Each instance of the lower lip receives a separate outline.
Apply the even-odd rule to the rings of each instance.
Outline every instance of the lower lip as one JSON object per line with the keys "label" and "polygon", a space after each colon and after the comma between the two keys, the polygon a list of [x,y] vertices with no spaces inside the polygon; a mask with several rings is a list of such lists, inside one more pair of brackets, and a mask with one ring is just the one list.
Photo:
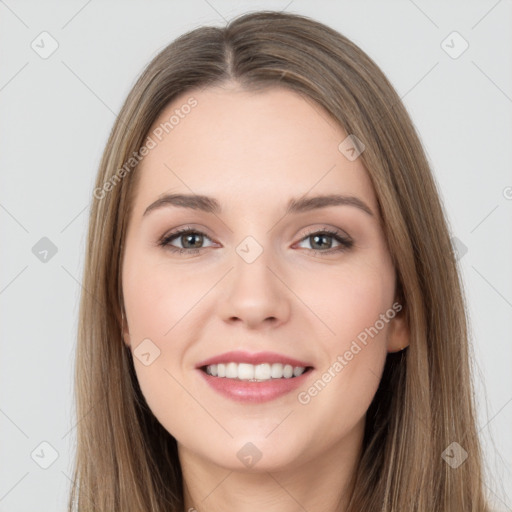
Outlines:
{"label": "lower lip", "polygon": [[309,376],[312,370],[310,369],[298,377],[288,378],[272,379],[260,382],[252,382],[235,379],[214,377],[201,370],[198,370],[207,383],[217,392],[231,399],[239,402],[256,403],[260,403],[270,401],[292,392],[302,385]]}

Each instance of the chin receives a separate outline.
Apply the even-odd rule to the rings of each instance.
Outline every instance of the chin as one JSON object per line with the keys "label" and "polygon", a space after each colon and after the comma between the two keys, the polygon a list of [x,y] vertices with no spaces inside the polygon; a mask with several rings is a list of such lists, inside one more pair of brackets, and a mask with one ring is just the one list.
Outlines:
{"label": "chin", "polygon": [[282,471],[296,466],[298,457],[308,449],[308,442],[298,443],[288,437],[288,442],[284,443],[281,437],[272,438],[272,433],[269,438],[262,434],[257,434],[253,436],[243,435],[228,440],[218,437],[209,444],[209,449],[205,451],[203,445],[200,450],[194,450],[198,455],[216,465],[231,471],[253,473]]}

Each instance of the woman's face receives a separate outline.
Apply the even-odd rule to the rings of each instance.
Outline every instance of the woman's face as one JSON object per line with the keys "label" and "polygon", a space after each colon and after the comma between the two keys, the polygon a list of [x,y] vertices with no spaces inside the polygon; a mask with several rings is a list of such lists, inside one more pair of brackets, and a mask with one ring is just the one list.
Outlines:
{"label": "woman's face", "polygon": [[[183,95],[166,108],[153,126],[142,163],[127,234],[122,279],[126,315],[125,342],[130,345],[140,386],[150,409],[167,431],[177,439],[181,456],[232,469],[275,470],[313,461],[328,454],[339,457],[360,446],[366,413],[379,384],[387,352],[407,346],[407,332],[395,297],[395,273],[380,222],[376,198],[367,171],[346,140],[347,134],[318,105],[289,90],[277,88],[255,93],[228,86]],[[331,202],[319,199],[331,195]]]}

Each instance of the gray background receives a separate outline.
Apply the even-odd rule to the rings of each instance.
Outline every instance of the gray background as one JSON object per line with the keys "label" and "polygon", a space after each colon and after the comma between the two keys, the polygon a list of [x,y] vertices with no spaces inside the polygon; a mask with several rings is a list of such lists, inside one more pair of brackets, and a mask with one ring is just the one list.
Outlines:
{"label": "gray background", "polygon": [[[87,218],[94,178],[106,139],[122,102],[141,70],[157,52],[177,36],[202,24],[222,25],[237,13],[266,8],[306,14],[333,27],[362,47],[385,72],[401,96],[420,133],[446,206],[452,233],[461,252],[459,262],[469,303],[478,397],[478,420],[489,476],[487,487],[498,511],[512,510],[512,346],[511,342],[512,296],[512,115],[512,59],[511,0],[431,2],[424,0],[341,2],[286,0],[277,2],[198,0],[185,2],[99,1],[27,2],[0,0],[0,217],[2,240],[2,262],[0,266],[1,346],[0,373],[0,512],[63,511],[67,502],[76,432],[72,388],[75,340]],[[39,35],[46,30],[59,46],[47,59],[35,51],[51,50],[51,38]],[[453,36],[441,43],[455,30],[470,44],[465,52],[453,59],[464,43]],[[40,260],[46,236],[58,250]]]}

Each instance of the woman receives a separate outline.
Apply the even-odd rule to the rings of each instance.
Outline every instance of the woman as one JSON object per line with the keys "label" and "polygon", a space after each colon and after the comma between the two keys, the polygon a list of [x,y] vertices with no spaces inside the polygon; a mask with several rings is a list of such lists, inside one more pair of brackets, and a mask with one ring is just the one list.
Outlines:
{"label": "woman", "polygon": [[112,130],[97,177],[91,214],[81,307],[76,371],[78,447],[70,510],[127,511],[239,510],[378,511],[486,511],[480,450],[475,424],[463,294],[443,210],[418,136],[396,92],[374,62],[351,41],[326,26],[302,16],[275,12],[259,12],[238,17],[224,28],[203,27],[182,36],[162,51],[148,66],[131,91]]}

